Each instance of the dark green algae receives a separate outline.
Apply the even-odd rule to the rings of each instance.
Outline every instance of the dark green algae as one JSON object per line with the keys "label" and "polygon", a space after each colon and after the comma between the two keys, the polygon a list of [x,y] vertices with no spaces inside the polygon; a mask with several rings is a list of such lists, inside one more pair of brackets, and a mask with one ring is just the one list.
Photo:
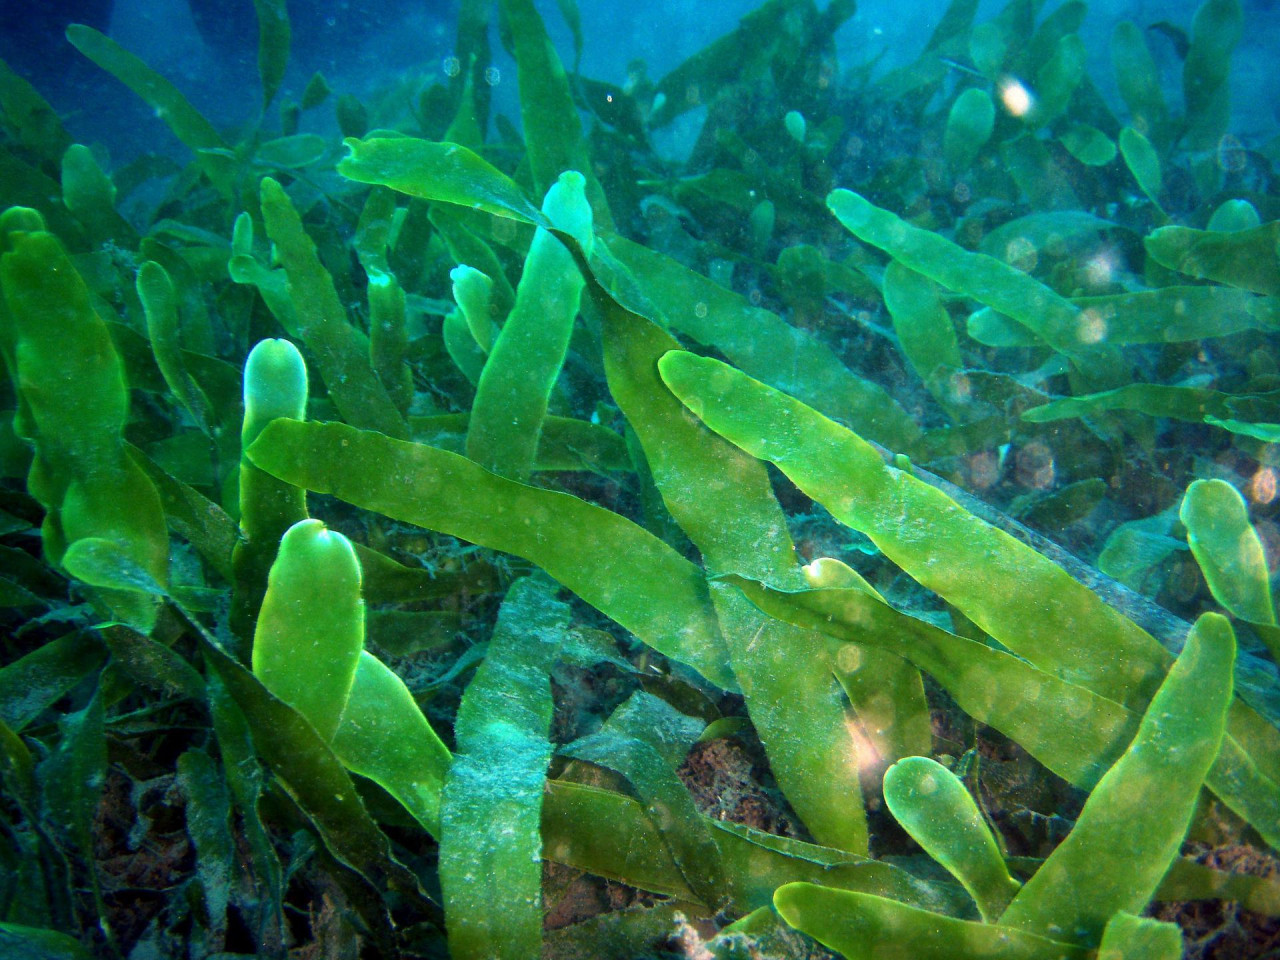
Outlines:
{"label": "dark green algae", "polygon": [[[1118,25],[1110,49],[1120,101],[1107,103],[1084,65],[1085,4],[1014,1],[982,23],[966,0],[951,2],[918,60],[886,71],[836,61],[832,36],[855,4],[771,0],[662,79],[612,86],[566,69],[529,0],[501,0],[501,35],[516,58],[521,127],[491,112],[484,90],[492,4],[464,2],[456,45],[473,53],[453,79],[417,78],[363,103],[315,76],[299,104],[287,100],[284,5],[257,3],[264,113],[237,133],[216,130],[172,84],[102,33],[73,26],[68,41],[154,108],[189,153],[181,173],[148,156],[119,169],[73,140],[33,86],[0,69],[0,341],[9,375],[0,445],[0,597],[9,629],[0,670],[1,937],[30,953],[276,954],[339,940],[372,956],[640,956],[676,941],[714,956],[805,956],[817,940],[850,956],[881,956],[1180,956],[1177,908],[1142,920],[1149,901],[1230,900],[1271,918],[1280,910],[1276,882],[1195,862],[1231,845],[1280,841],[1280,702],[1269,546],[1274,540],[1276,234],[1275,144],[1232,145],[1228,63],[1244,17],[1235,0],[1207,0],[1188,27],[1178,104],[1139,25]],[[695,105],[707,109],[687,160],[659,156],[649,137]],[[164,883],[121,870],[135,838],[173,870]],[[570,907],[605,882],[627,892],[625,911]],[[166,784],[169,821],[147,812],[147,784]],[[168,177],[164,206],[148,208],[136,188]],[[1012,81],[1031,91],[1033,110],[1010,112]],[[1251,919],[1230,934],[1246,957]],[[559,5],[581,42],[574,4]]]}

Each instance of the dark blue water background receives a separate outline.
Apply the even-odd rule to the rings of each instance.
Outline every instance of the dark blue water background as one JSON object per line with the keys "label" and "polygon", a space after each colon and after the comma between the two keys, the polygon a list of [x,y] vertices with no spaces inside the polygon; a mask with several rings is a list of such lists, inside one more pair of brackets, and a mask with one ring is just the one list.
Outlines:
{"label": "dark blue water background", "polygon": [[[117,164],[150,149],[182,154],[166,129],[136,97],[82,58],[61,38],[59,23],[90,20],[175,82],[196,106],[222,128],[244,127],[256,120],[259,94],[256,70],[256,27],[251,0],[190,0],[203,19],[199,25],[188,0],[105,0],[0,0],[0,54],[40,89],[63,115],[74,138],[103,147]],[[427,85],[443,76],[454,44],[457,3],[452,0],[290,0],[296,42],[283,97],[296,100],[313,71],[322,70],[335,92],[369,98],[395,84]],[[644,59],[650,78],[658,78],[706,44],[732,30],[738,18],[758,5],[754,0],[607,2],[578,1],[585,39],[581,68],[586,76],[622,83],[632,60]],[[1253,146],[1280,131],[1280,3],[1245,0],[1246,32],[1233,60],[1233,133]],[[879,71],[916,58],[946,4],[940,0],[865,0],[836,37],[843,70],[878,58]],[[1115,21],[1128,18],[1145,27],[1165,20],[1189,30],[1196,0],[1093,2],[1081,33],[1093,56],[1091,75],[1104,94],[1116,101],[1107,43]],[[495,109],[517,121],[514,66],[494,38]],[[1154,32],[1150,41],[1174,103],[1178,98],[1179,62],[1171,42]],[[572,63],[572,40],[555,2],[538,3],[564,61]],[[702,120],[695,110],[663,136],[658,148],[679,156]],[[303,128],[330,134],[331,110],[308,115]],[[979,23],[1001,8],[1005,0],[984,0],[977,18]]]}

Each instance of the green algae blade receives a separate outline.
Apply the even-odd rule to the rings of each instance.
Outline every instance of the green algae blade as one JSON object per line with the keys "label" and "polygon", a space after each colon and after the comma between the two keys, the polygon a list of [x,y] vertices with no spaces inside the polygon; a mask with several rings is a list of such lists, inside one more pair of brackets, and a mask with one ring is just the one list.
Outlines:
{"label": "green algae blade", "polygon": [[953,56],[964,49],[964,41],[971,29],[978,5],[978,0],[951,0],[935,26],[925,47],[926,52],[938,51],[947,56]]}
{"label": "green algae blade", "polygon": [[830,193],[826,202],[839,221],[858,238],[885,251],[906,266],[949,289],[979,301],[1015,319],[1046,342],[1074,360],[1089,363],[1099,346],[1090,327],[1080,319],[1080,311],[1069,301],[1026,274],[991,257],[967,251],[935,233],[912,226],[890,212],[875,206],[854,192],[842,189]]}
{"label": "green algae blade", "polygon": [[296,311],[301,337],[314,355],[327,390],[345,419],[354,424],[393,436],[407,436],[407,429],[399,412],[370,365],[368,339],[349,322],[333,282],[288,195],[277,181],[264,177],[261,186],[261,206],[268,235],[275,244],[288,277],[288,293]]}
{"label": "green algae blade", "polygon": [[999,924],[980,923],[942,915],[874,895],[805,883],[792,883],[778,889],[773,898],[775,908],[788,923],[851,960],[1084,960],[1091,955],[1085,949]]}
{"label": "green algae blade", "polygon": [[450,272],[454,299],[475,342],[486,355],[492,347],[497,327],[494,319],[493,304],[493,280],[487,273],[464,264],[456,267]]}
{"label": "green algae blade", "polygon": [[[548,415],[543,422],[534,469],[545,471],[630,471],[634,469],[623,437],[608,427],[580,419]],[[469,414],[462,413],[409,417],[411,440],[459,453],[464,453]]]}
{"label": "green algae blade", "polygon": [[[253,286],[257,290],[273,316],[288,335],[301,341],[300,326],[295,307],[289,295],[287,274],[282,268],[269,268],[250,254],[235,253],[228,260],[228,274],[235,283]],[[248,221],[238,218],[237,223]]]}
{"label": "green algae blade", "polygon": [[450,956],[462,960],[522,960],[540,955],[542,926],[540,821],[546,771],[553,751],[548,739],[553,709],[550,673],[569,622],[569,606],[556,600],[552,584],[526,577],[513,585],[503,603],[485,658],[463,693],[455,726],[457,753],[445,779],[441,807],[440,881],[444,897]]}
{"label": "green algae blade", "polygon": [[[155,487],[125,452],[123,433],[128,415],[128,392],[121,360],[105,324],[94,310],[91,294],[58,240],[50,233],[15,230],[8,235],[9,250],[0,259],[0,283],[7,305],[14,352],[14,375],[23,404],[14,429],[34,442],[36,454],[28,478],[28,490],[47,510],[42,527],[45,554],[57,564],[71,544],[82,538],[108,540],[126,563],[161,588],[167,583],[169,546],[163,511]],[[146,634],[154,623],[157,599],[135,590],[107,590],[101,598],[116,616]],[[4,220],[11,229],[18,219],[11,210]]]}
{"label": "green algae blade", "polygon": [[62,565],[70,575],[91,586],[116,591],[130,592],[158,597],[165,593],[165,588],[149,574],[117,540],[100,537],[87,536],[76,539],[68,545],[62,556]]}
{"label": "green algae blade", "polygon": [[69,245],[82,249],[87,241],[83,227],[66,209],[60,198],[61,190],[59,183],[41,170],[19,158],[6,147],[0,146],[0,181],[5,185],[4,203],[19,204],[21,208],[37,210],[47,223],[49,228]]}
{"label": "green algae blade", "polygon": [[262,110],[266,109],[275,97],[284,78],[290,50],[291,28],[285,0],[254,0],[254,7],[258,25],[257,65],[262,86]]}
{"label": "green algae blade", "polygon": [[116,188],[108,175],[101,169],[91,151],[81,144],[72,144],[63,156],[61,167],[62,198],[67,208],[83,225],[94,243],[99,244],[110,242],[131,250],[138,246],[138,237],[134,228],[116,210]]}
{"label": "green algae blade", "polygon": [[1214,286],[1175,286],[1122,294],[1073,298],[1072,302],[1085,311],[1100,318],[1107,328],[1109,341],[1124,344],[1186,342],[1224,336],[1251,329],[1273,332],[1280,330],[1280,305],[1272,298],[1255,296],[1243,290]]}
{"label": "green algae blade", "polygon": [[962,368],[963,363],[954,326],[934,283],[895,260],[887,268],[884,276],[883,295],[903,352],[911,366],[943,408],[952,411],[956,410],[957,398],[951,386],[951,375]]}
{"label": "green algae blade", "polygon": [[[719,849],[726,880],[726,897],[734,911],[744,913],[769,905],[776,888],[792,881],[810,881],[844,889],[858,890],[946,912],[964,910],[966,895],[957,887],[919,880],[901,868],[853,854],[758,831],[742,825],[704,818]],[[643,804],[630,797],[586,785],[556,780],[547,782],[547,796],[543,806],[544,858],[692,903],[697,902]]]}
{"label": "green algae blade", "polygon": [[796,592],[778,591],[758,582],[735,576],[722,578],[743,591],[747,598],[771,616],[806,628],[820,630],[839,639],[902,656],[935,679],[967,714],[1012,738],[1050,770],[1085,790],[1094,785],[1127,744],[1137,726],[1137,715],[1083,687],[1065,681],[1014,656],[951,633],[900,612],[862,590],[830,588]]}
{"label": "green algae blade", "polygon": [[259,261],[254,255],[254,225],[252,217],[246,212],[242,212],[234,219],[230,255],[227,262],[227,273],[235,283],[251,285],[258,290],[270,311],[290,337],[298,338],[298,322],[295,309],[288,293],[287,273],[282,268],[271,268]]}
{"label": "green algae blade", "polygon": [[433,837],[440,838],[439,806],[442,787],[452,756],[429,724],[403,680],[367,651],[361,651],[348,698],[332,742],[334,752],[348,769],[376,782],[401,803]]}
{"label": "green algae blade", "polygon": [[1076,33],[1068,33],[1057,40],[1052,56],[1036,71],[1035,85],[1038,96],[1026,118],[1034,126],[1045,126],[1057,119],[1067,110],[1073,95],[1085,76],[1086,60],[1086,50],[1083,42]]}
{"label": "green algae blade", "polygon": [[1280,880],[1273,876],[1267,877],[1215,869],[1185,857],[1180,857],[1174,863],[1161,883],[1155,899],[1165,902],[1213,899],[1217,898],[1237,901],[1244,909],[1271,917],[1280,916]]}
{"label": "green algae blade", "polygon": [[[651,125],[655,130],[689,110],[713,101],[720,92],[729,89],[743,74],[762,75],[772,69],[781,69],[804,47],[804,38],[797,35],[812,7],[798,0],[768,0],[740,19],[734,31],[716,39],[690,56],[658,81]],[[841,13],[849,17],[851,4],[840,3],[831,5],[838,25]]]}
{"label": "green algae blade", "polygon": [[1169,555],[1186,545],[1171,536],[1177,515],[1171,508],[1158,514],[1121,524],[1109,534],[1097,559],[1098,570],[1141,593],[1148,573]]}
{"label": "green algae blade", "polygon": [[219,190],[225,193],[230,193],[231,170],[226,144],[213,126],[170,81],[155,71],[139,58],[99,31],[83,24],[71,24],[66,31],[67,40],[89,59],[129,88],[152,108],[180,141],[199,156],[199,164]]}
{"label": "green algae blade", "polygon": [[[709,570],[748,570],[773,581],[802,585],[785,516],[772,492],[763,465],[692,420],[656,373],[659,357],[679,344],[670,334],[599,295],[596,309],[602,314],[606,373],[611,393],[638,436],[657,487],[671,515],[700,551]],[[875,762],[861,753],[850,727],[825,640],[816,634],[768,621],[723,586],[712,584],[711,595],[734,672],[777,779],[797,813],[820,843],[862,853],[867,851],[866,823],[860,799],[859,766]]]}
{"label": "green algae blade", "polygon": [[1064,210],[1030,213],[1005,223],[985,233],[979,245],[979,251],[1012,265],[1027,261],[1029,253],[1039,257],[1042,251],[1051,256],[1085,256],[1098,245],[1100,234],[1117,226],[1115,222],[1078,210]]}
{"label": "green algae blade", "polygon": [[332,741],[353,683],[364,639],[364,613],[360,566],[350,542],[340,533],[327,529],[321,521],[309,518],[292,525],[281,540],[256,625],[252,656],[252,671],[273,694],[297,709],[326,741]]}
{"label": "green algae blade", "polygon": [[1025,131],[1020,135],[1001,142],[999,148],[1000,160],[1019,191],[1025,194],[1033,208],[1064,212],[1078,210],[1083,204],[1071,184],[1071,180],[1063,166],[1042,140],[1033,132]]}
{"label": "green algae blade", "polygon": [[1022,418],[1029,422],[1041,423],[1077,417],[1092,416],[1114,410],[1136,411],[1154,417],[1166,417],[1192,423],[1203,423],[1210,416],[1225,419],[1233,416],[1235,403],[1259,399],[1246,396],[1235,396],[1201,388],[1168,386],[1157,384],[1132,384],[1115,390],[1056,400],[1024,411]]}
{"label": "green algae blade", "polygon": [[[58,162],[72,142],[53,107],[29,82],[20,76],[4,61],[0,58],[0,108],[8,131],[22,148],[29,150],[51,167]],[[9,203],[14,199],[9,195]]]}
{"label": "green algae blade", "polygon": [[414,388],[411,366],[405,361],[409,342],[407,326],[407,295],[393,274],[375,271],[370,274],[367,290],[370,334],[370,360],[375,373],[386,389],[388,395],[402,417],[406,417],[412,404]]}
{"label": "green algae blade", "polygon": [[187,831],[196,855],[196,877],[202,890],[203,905],[207,916],[208,931],[211,937],[225,937],[226,920],[233,880],[240,867],[238,852],[231,830],[231,801],[225,776],[220,765],[204,750],[192,747],[179,756],[176,761],[177,781],[187,799],[186,821]]}
{"label": "green algae blade", "polygon": [[1022,53],[1022,70],[1038,75],[1043,66],[1057,53],[1064,38],[1076,34],[1082,25],[1087,14],[1087,4],[1082,0],[1068,0],[1054,10],[1039,23]]}
{"label": "green algae blade", "polygon": [[[715,360],[672,352],[659,363],[663,379],[684,404],[708,426],[748,452],[775,463],[803,491],[826,506],[841,521],[867,534],[880,550],[923,585],[941,595],[1008,648],[1046,670],[1121,703],[1144,704],[1162,679],[1169,657],[1157,642],[1051,561],[959,507],[951,498],[910,474],[886,465],[878,452],[861,438],[797,401]],[[1010,587],[993,591],[994,582]],[[1026,597],[1037,598],[1032,611]]]}
{"label": "green algae blade", "polygon": [[[614,287],[611,278],[617,274],[616,264],[601,262],[600,256],[611,253],[630,275],[619,282],[638,288],[670,326],[716,349],[753,374],[793,392],[895,449],[907,448],[921,432],[911,416],[879,386],[848,371],[829,348],[765,310],[750,306],[745,299],[661,254],[614,235],[598,247],[592,265],[611,295],[634,309],[633,295]],[[358,182],[382,184],[415,197],[484,210],[495,215],[551,228],[552,224],[527,198],[516,183],[463,146],[406,138],[348,141],[351,155],[337,166],[340,174]],[[504,281],[495,270],[495,296]]]}
{"label": "green algae blade", "polygon": [[486,361],[486,354],[476,341],[469,326],[460,311],[451,311],[442,321],[442,339],[447,354],[457,368],[473,386],[479,384]]}
{"label": "green algae blade", "polygon": [[[1275,298],[1257,296],[1246,291],[1223,286],[1188,286],[1176,285],[1130,293],[1072,298],[1072,302],[1093,322],[1104,327],[1108,341],[1117,345],[1154,344],[1197,341],[1226,336],[1246,330],[1273,332],[1280,328],[1280,305]],[[973,339],[990,346],[1028,346],[1038,344],[1040,340],[1016,323],[988,308],[971,313],[966,331]]]}
{"label": "green algae blade", "polygon": [[1197,796],[1222,743],[1231,699],[1236,642],[1228,621],[1217,614],[1206,614],[1194,625],[1181,654],[1149,706],[1130,747],[1094,788],[1070,833],[1031,878],[1000,918],[1001,924],[1091,947],[1098,945],[1108,921],[1119,911],[1138,913],[1144,909],[1178,853],[1194,814]]}
{"label": "green algae blade", "polygon": [[0,722],[19,734],[45,710],[101,667],[108,653],[99,637],[87,631],[76,631],[51,640],[0,669]]}
{"label": "green algae blade", "polygon": [[1223,202],[1215,209],[1206,226],[1206,230],[1218,232],[1238,232],[1255,228],[1261,225],[1261,219],[1256,207],[1245,199],[1232,199]]}
{"label": "green algae blade", "polygon": [[995,839],[968,790],[954,773],[928,757],[917,756],[901,759],[886,772],[884,780],[885,801],[895,818],[920,846],[958,879],[974,899],[985,922],[994,923],[1016,894],[1021,885],[1011,877]]}
{"label": "green algae blade", "polygon": [[1120,911],[1107,922],[1098,950],[1098,960],[1179,960],[1183,955],[1183,937],[1179,925]]}
{"label": "green algae blade", "polygon": [[970,33],[967,52],[977,70],[986,77],[993,80],[1000,74],[1010,52],[1007,38],[996,23],[989,21],[977,25]]}
{"label": "green algae blade", "polygon": [[351,154],[336,165],[338,173],[350,180],[370,184],[380,184],[409,195],[483,210],[496,216],[516,219],[546,227],[550,225],[517,185],[480,156],[456,144],[405,138],[348,139],[344,142]]}
{"label": "green algae blade", "polygon": [[704,818],[676,772],[705,727],[701,721],[681,713],[661,699],[638,690],[614,712],[599,731],[559,748],[557,753],[611,769],[625,776],[645,806],[646,814],[659,829],[687,884],[701,902],[718,909],[727,892],[719,852]]}
{"label": "green algae blade", "polygon": [[[468,226],[469,210],[452,202],[426,204],[421,198],[410,202],[410,212],[418,205],[429,210],[425,218],[429,226],[434,227],[447,248],[452,259],[464,269],[475,269],[488,278],[492,285],[489,297],[488,315],[481,327],[489,331],[483,335],[477,332],[477,340],[488,349],[496,332],[496,323],[508,314],[514,304],[515,292],[504,271],[503,264],[488,241],[480,236]],[[520,190],[515,184],[496,182],[504,189]],[[397,249],[404,244],[404,229]],[[522,222],[522,217],[511,217]]]}
{"label": "green algae blade", "polygon": [[[867,534],[879,549],[917,580],[955,605],[994,638],[1050,675],[1134,710],[1143,709],[1165,676],[1170,655],[1151,637],[1051,561],[964,510],[943,493],[884,463],[877,451],[855,435],[794,400],[717,361],[673,351],[659,363],[663,379],[693,413],[736,445],[779,466],[802,490],[825,505],[841,521]],[[1239,702],[1232,709],[1231,733],[1210,776],[1209,787],[1273,843],[1280,841],[1280,791],[1274,780],[1278,765],[1275,731]],[[992,590],[992,583],[1024,585],[1015,591]],[[804,625],[822,629],[821,621],[809,620]]]}
{"label": "green algae blade", "polygon": [[106,783],[108,760],[102,674],[93,683],[88,704],[79,710],[62,714],[57,721],[59,736],[57,744],[46,752],[35,769],[36,782],[41,786],[41,804],[43,819],[60,856],[82,858],[87,865],[83,880],[77,882],[87,887],[98,916],[102,916],[105,909],[102,892],[101,869],[93,860],[96,814]]}
{"label": "green algae blade", "polygon": [[[832,663],[836,676],[857,716],[862,734],[873,749],[878,768],[906,757],[928,754],[933,744],[932,724],[920,669],[897,652],[861,644],[842,646],[834,652]],[[801,568],[806,582],[812,588],[860,589],[881,600],[880,594],[851,567],[833,558],[820,558]]]}
{"label": "green algae blade", "polygon": [[29,960],[92,960],[94,954],[77,939],[69,934],[51,929],[0,921],[0,952],[16,957],[23,957]]}
{"label": "green algae blade", "polygon": [[1242,36],[1244,19],[1240,0],[1206,0],[1197,9],[1192,22],[1190,46],[1183,64],[1183,85],[1187,130],[1187,144],[1192,151],[1214,150],[1223,134],[1227,132],[1230,120],[1230,104],[1229,81],[1232,53]]}
{"label": "green algae blade", "polygon": [[1193,277],[1227,284],[1240,289],[1273,296],[1280,295],[1280,220],[1272,220],[1252,229],[1233,232],[1218,232],[1179,226],[1162,227],[1149,234],[1144,241],[1148,254],[1159,264]]}
{"label": "green algae blade", "polygon": [[[305,362],[297,348],[289,340],[269,338],[258,342],[247,356],[243,374],[244,415],[241,428],[241,448],[246,450],[271,421],[279,417],[301,419],[305,417],[308,398],[308,376]],[[265,498],[262,504],[257,504],[255,491],[246,488],[246,476],[241,474],[241,527],[251,539],[269,532],[277,541],[289,526],[306,516],[305,498],[294,488],[288,505]],[[248,469],[253,465],[246,462],[241,467]]]}
{"label": "green algae blade", "polygon": [[1196,480],[1188,487],[1181,505],[1179,516],[1187,531],[1188,543],[1214,598],[1233,615],[1255,623],[1275,625],[1276,619],[1270,586],[1270,575],[1264,548],[1256,530],[1249,520],[1247,503],[1234,486],[1222,480]]}
{"label": "green algae blade", "polygon": [[247,357],[243,373],[243,397],[244,415],[241,428],[241,454],[238,475],[239,534],[230,556],[233,576],[231,627],[247,645],[267,583],[269,570],[285,531],[308,517],[305,490],[284,482],[253,465],[244,452],[267,424],[277,417],[303,418],[306,414],[308,379],[306,364],[294,344],[284,339],[259,340]]}
{"label": "green algae blade", "polygon": [[[566,358],[584,281],[570,252],[548,231],[538,228],[526,258],[514,306],[499,333],[480,374],[468,426],[466,452],[469,458],[495,473],[525,483],[533,469],[544,420],[555,383]],[[551,187],[544,202],[543,212],[563,229],[571,219],[584,220],[578,231],[589,242],[591,235],[591,209],[586,200],[584,177],[568,170]],[[471,319],[481,308],[474,304],[465,314],[473,334],[477,331]]]}
{"label": "green algae blade", "polygon": [[424,908],[428,903],[412,873],[392,857],[389,840],[367,811],[347,771],[310,722],[294,709],[273,695],[250,671],[230,656],[203,630],[198,630],[201,652],[212,675],[210,682],[223,688],[248,722],[256,752],[275,773],[281,785],[315,827],[332,856],[358,874],[370,897],[377,901],[385,890],[392,889]]}
{"label": "green algae blade", "polygon": [[908,449],[921,433],[913,417],[880,386],[851,372],[825,344],[705,277],[656,251],[617,236],[609,238],[607,248],[625,266],[661,319],[677,331],[721,352],[749,374],[799,397],[834,418],[850,424],[870,438],[894,449]]}
{"label": "green algae blade", "polygon": [[1251,423],[1234,419],[1221,419],[1209,415],[1205,417],[1205,422],[1229,431],[1238,435],[1249,437],[1268,443],[1280,443],[1280,423]]}
{"label": "green algae blade", "polygon": [[989,93],[981,88],[969,87],[958,96],[950,109],[944,135],[943,147],[945,156],[956,172],[967,171],[980,151],[990,139],[995,123],[995,108]]}
{"label": "green algae blade", "polygon": [[168,274],[160,264],[154,261],[147,261],[139,269],[136,284],[137,292],[144,309],[148,333],[157,365],[174,395],[190,415],[199,429],[207,435],[211,433],[211,413],[209,400],[183,363],[180,342],[180,325],[176,293]]}
{"label": "green algae blade", "polygon": [[651,534],[620,516],[569,495],[528,486],[498,477],[459,455],[335,423],[306,423],[281,419],[269,424],[248,452],[251,462],[286,482],[318,492],[327,492],[363,508],[526,558],[660,652],[689,665],[723,688],[736,689],[701,571]]}
{"label": "green algae blade", "polygon": [[1102,167],[1110,164],[1117,154],[1116,144],[1099,129],[1089,124],[1079,123],[1071,126],[1059,137],[1059,141],[1068,152],[1079,161],[1087,166]]}
{"label": "green algae blade", "polygon": [[500,9],[514,44],[520,100],[521,119],[536,195],[544,194],[564,171],[573,170],[582,171],[586,180],[586,191],[596,222],[605,229],[612,229],[613,221],[602,189],[594,177],[593,166],[583,134],[580,114],[574,100],[569,80],[532,0],[500,0]]}
{"label": "green algae blade", "polygon": [[1168,113],[1162,90],[1159,72],[1142,30],[1132,22],[1127,20],[1116,23],[1111,40],[1111,58],[1120,94],[1129,110],[1133,128],[1164,145]]}
{"label": "green algae blade", "polygon": [[255,163],[271,167],[277,167],[290,172],[317,163],[329,151],[329,144],[320,136],[313,134],[296,134],[265,141],[259,145],[253,156]]}
{"label": "green algae blade", "polygon": [[548,780],[542,811],[543,858],[692,904],[697,900],[658,828],[646,813],[644,804],[632,797],[595,787],[562,780]]}
{"label": "green algae blade", "polygon": [[113,663],[120,667],[134,684],[168,697],[190,699],[198,703],[205,702],[207,686],[204,678],[183,655],[157,641],[124,627],[113,626],[104,629],[104,639],[113,656]]}
{"label": "green algae blade", "polygon": [[1233,810],[1252,825],[1270,846],[1280,849],[1280,791],[1275,772],[1274,738],[1275,727],[1241,702],[1235,702],[1229,716],[1228,735],[1224,739],[1216,761],[1206,778],[1206,785]]}
{"label": "green algae blade", "polygon": [[1155,206],[1160,209],[1159,197],[1163,186],[1162,168],[1159,155],[1150,141],[1143,133],[1131,126],[1126,126],[1120,132],[1118,140],[1121,155],[1139,187]]}

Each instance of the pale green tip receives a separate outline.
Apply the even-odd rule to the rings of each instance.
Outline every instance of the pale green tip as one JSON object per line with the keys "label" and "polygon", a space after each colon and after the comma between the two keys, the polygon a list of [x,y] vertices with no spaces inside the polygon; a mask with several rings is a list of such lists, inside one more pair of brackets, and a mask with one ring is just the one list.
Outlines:
{"label": "pale green tip", "polygon": [[244,396],[245,414],[242,432],[242,448],[247,448],[271,420],[282,417],[301,420],[305,419],[308,388],[307,370],[300,352],[290,341],[282,339],[266,339],[258,343],[249,354],[244,371]]}
{"label": "pale green tip", "polygon": [[333,737],[350,693],[364,639],[364,611],[359,560],[349,539],[315,519],[298,521],[285,532],[269,574],[267,590],[257,619],[251,668],[268,689],[307,718],[326,741]]}
{"label": "pale green tip", "polygon": [[787,113],[784,118],[784,125],[789,135],[798,143],[803,144],[806,138],[807,125],[804,116],[797,111],[792,110]]}
{"label": "pale green tip", "polygon": [[586,178],[579,172],[570,170],[563,173],[549,189],[544,199],[542,210],[556,227],[573,236],[578,241],[587,257],[591,255],[594,241],[592,209],[585,195]]}

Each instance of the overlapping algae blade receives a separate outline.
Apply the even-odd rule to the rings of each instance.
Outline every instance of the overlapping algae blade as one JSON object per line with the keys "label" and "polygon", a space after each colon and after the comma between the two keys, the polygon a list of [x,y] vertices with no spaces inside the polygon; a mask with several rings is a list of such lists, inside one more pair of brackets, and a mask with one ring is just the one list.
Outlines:
{"label": "overlapping algae blade", "polygon": [[[0,433],[0,599],[18,625],[0,671],[0,767],[4,783],[0,936],[31,950],[181,948],[196,956],[237,951],[244,928],[265,957],[331,935],[381,954],[636,956],[674,938],[706,956],[804,956],[813,938],[851,957],[1177,957],[1179,928],[1141,915],[1152,900],[1230,899],[1280,915],[1280,885],[1181,858],[1183,841],[1280,846],[1280,644],[1269,574],[1277,410],[1274,153],[1232,141],[1228,64],[1241,29],[1235,0],[1208,0],[1188,28],[1180,104],[1168,97],[1153,33],[1122,22],[1110,40],[1120,102],[1108,105],[1086,69],[1085,4],[1014,1],[983,23],[973,2],[952,2],[919,60],[878,75],[870,63],[839,72],[830,38],[855,5],[772,0],[666,77],[617,86],[566,69],[530,0],[501,0],[498,21],[516,59],[521,129],[488,111],[490,3],[463,3],[456,78],[414,77],[362,102],[318,75],[289,103],[285,5],[263,0],[257,10],[263,109],[237,141],[209,124],[170,82],[101,33],[73,26],[70,42],[151,106],[193,157],[180,172],[151,157],[123,170],[71,139],[31,85],[0,70],[0,287],[11,428]],[[111,860],[94,854],[93,829],[105,780],[162,774],[171,757],[195,878],[144,933],[119,922]],[[664,899],[555,929],[589,875]],[[660,157],[650,135],[698,105],[707,110],[688,161]],[[150,212],[131,191],[153,176],[173,176],[163,208]],[[322,886],[328,899],[303,930],[293,904]],[[309,132],[331,104],[346,146]],[[890,815],[937,865],[913,859]],[[579,45],[582,26],[570,1],[560,5]],[[1101,573],[1042,535],[1063,538]]]}

